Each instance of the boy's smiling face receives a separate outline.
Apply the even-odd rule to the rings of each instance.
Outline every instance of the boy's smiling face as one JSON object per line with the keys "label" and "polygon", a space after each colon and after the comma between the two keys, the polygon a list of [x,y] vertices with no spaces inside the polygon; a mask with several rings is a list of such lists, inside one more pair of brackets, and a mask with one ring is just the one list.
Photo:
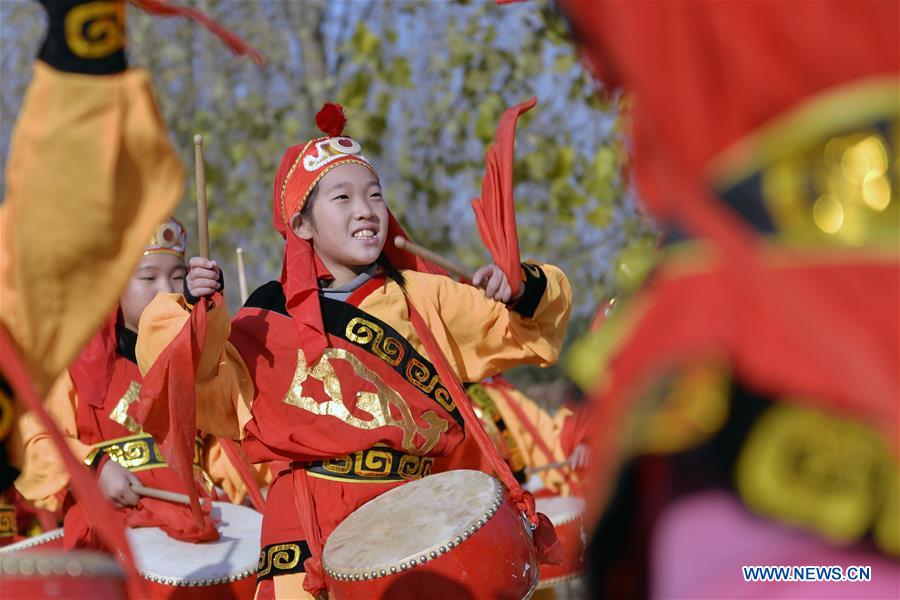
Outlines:
{"label": "boy's smiling face", "polygon": [[313,204],[305,215],[295,214],[291,222],[294,233],[303,239],[310,240],[316,253],[334,278],[334,286],[349,282],[376,261],[382,250],[386,239],[388,222],[388,210],[381,193],[381,187],[376,175],[366,166],[356,163],[344,163],[327,172],[318,183],[316,195],[308,200]]}

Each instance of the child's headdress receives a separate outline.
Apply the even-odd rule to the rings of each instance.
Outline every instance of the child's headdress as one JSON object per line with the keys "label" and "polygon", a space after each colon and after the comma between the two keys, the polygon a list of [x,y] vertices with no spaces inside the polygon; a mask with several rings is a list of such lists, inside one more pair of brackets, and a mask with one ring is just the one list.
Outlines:
{"label": "child's headdress", "polygon": [[161,223],[156,229],[153,234],[148,245],[144,249],[143,255],[156,254],[169,254],[177,256],[183,260],[185,256],[187,241],[187,235],[184,225],[174,218],[169,218]]}
{"label": "child's headdress", "polygon": [[[360,144],[342,133],[347,120],[339,104],[326,103],[316,116],[316,124],[325,135],[286,149],[275,179],[273,191],[273,225],[286,241],[280,282],[285,294],[287,310],[294,320],[300,332],[301,346],[309,363],[313,365],[327,345],[318,296],[318,280],[331,276],[316,255],[310,242],[295,235],[290,228],[291,217],[304,207],[313,188],[327,172],[344,163],[358,163],[367,167],[377,176],[375,169],[362,154]],[[428,272],[441,272],[438,268],[396,248],[393,239],[399,235],[407,237],[389,209],[387,236],[383,252],[397,269],[411,269]]]}
{"label": "child's headdress", "polygon": [[[298,153],[291,152],[299,146],[294,146],[286,153],[285,160],[289,154],[293,157],[281,187],[280,198],[282,226],[290,227],[290,218],[304,207],[313,188],[327,173],[340,164],[349,163],[361,164],[370,169],[377,179],[377,172],[362,154],[360,143],[342,134],[347,119],[340,104],[326,103],[316,116],[316,123],[325,136],[308,141]],[[286,165],[283,159],[282,168]]]}

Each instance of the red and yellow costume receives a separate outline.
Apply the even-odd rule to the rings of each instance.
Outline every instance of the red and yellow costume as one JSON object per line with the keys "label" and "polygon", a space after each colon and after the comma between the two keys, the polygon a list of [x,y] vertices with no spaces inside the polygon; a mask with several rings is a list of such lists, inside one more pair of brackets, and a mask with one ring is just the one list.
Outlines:
{"label": "red and yellow costume", "polygon": [[[549,464],[567,461],[577,446],[585,441],[585,420],[582,413],[564,405],[551,415],[534,400],[513,386],[501,376],[482,383],[485,393],[491,397],[515,445],[521,453],[525,467],[544,467]],[[539,475],[547,491],[561,495],[569,495],[576,491],[578,476],[569,467],[540,470]]]}
{"label": "red and yellow costume", "polygon": [[[142,380],[134,354],[136,335],[114,318],[89,343],[87,347],[51,390],[45,406],[65,436],[74,456],[99,473],[107,460],[113,460],[131,471],[148,487],[180,492],[184,486],[181,479],[167,466],[152,437],[145,433],[126,414],[128,405],[137,400]],[[24,457],[22,472],[14,485],[25,498],[39,507],[56,512],[65,510],[65,547],[90,547],[98,545],[79,506],[63,507],[69,476],[51,440],[32,413],[26,413],[20,420],[19,427]],[[195,540],[197,535],[187,509],[174,503],[143,497],[137,506],[116,511],[128,527],[155,526],[180,539]],[[165,253],[183,257],[186,239],[183,227],[174,218],[159,226],[144,254]],[[199,488],[204,496],[211,497],[214,483],[202,468],[203,440],[198,436],[195,448],[195,464]]]}
{"label": "red and yellow costume", "polygon": [[[329,170],[348,161],[372,168],[354,140],[341,135],[342,124],[327,135],[286,151],[274,188],[274,221],[286,241],[282,278],[255,291],[230,323],[224,304],[210,310],[197,376],[197,426],[216,435],[242,439],[244,451],[255,462],[286,460],[290,466],[278,473],[269,490],[262,532],[258,597],[302,594],[301,583],[312,594],[322,589],[319,549],[337,524],[364,502],[404,482],[428,475],[435,457],[451,453],[464,438],[463,419],[426,353],[410,313],[420,314],[462,381],[477,381],[518,364],[549,364],[557,360],[569,313],[571,290],[563,273],[553,266],[523,265],[525,293],[513,308],[486,298],[480,290],[428,272],[424,264],[398,251],[391,240],[402,231],[391,215],[384,254],[401,273],[405,284],[378,272],[341,302],[320,294],[318,279],[329,277],[308,242],[288,231],[288,219],[302,207],[312,187]],[[188,320],[181,297],[160,295],[146,310],[141,320],[137,359],[145,372]]]}
{"label": "red and yellow costume", "polygon": [[[525,483],[528,469],[538,468],[537,474],[544,486],[541,494],[570,495],[577,492],[578,475],[568,467],[546,468],[549,464],[566,462],[576,446],[584,441],[585,427],[584,418],[565,405],[552,415],[501,376],[497,376],[467,386],[467,392],[486,431],[518,480]],[[490,473],[494,471],[473,438],[467,438],[453,454],[435,461],[435,472],[456,469],[475,469]]]}

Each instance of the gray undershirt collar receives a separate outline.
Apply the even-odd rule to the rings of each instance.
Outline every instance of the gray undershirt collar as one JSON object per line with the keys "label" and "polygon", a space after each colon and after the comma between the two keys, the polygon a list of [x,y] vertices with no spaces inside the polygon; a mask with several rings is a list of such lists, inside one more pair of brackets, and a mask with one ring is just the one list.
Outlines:
{"label": "gray undershirt collar", "polygon": [[320,294],[332,300],[346,301],[349,296],[358,288],[372,279],[379,273],[380,267],[374,263],[369,269],[359,275],[351,281],[339,286],[318,289]]}

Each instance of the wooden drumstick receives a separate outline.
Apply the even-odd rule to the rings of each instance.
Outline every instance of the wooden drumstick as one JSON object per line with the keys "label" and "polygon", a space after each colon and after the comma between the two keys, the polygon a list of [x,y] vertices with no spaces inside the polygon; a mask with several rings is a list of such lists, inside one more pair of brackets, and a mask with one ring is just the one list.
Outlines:
{"label": "wooden drumstick", "polygon": [[131,483],[132,490],[139,495],[178,503],[190,505],[190,499],[187,495],[170,491],[147,487],[140,484]]}
{"label": "wooden drumstick", "polygon": [[208,230],[207,205],[206,192],[205,169],[203,153],[203,137],[199,134],[194,135],[195,155],[195,174],[196,192],[197,212],[198,240],[200,255],[204,258],[210,258],[210,252]]}
{"label": "wooden drumstick", "polygon": [[241,297],[241,304],[245,303],[248,297],[248,292],[244,262],[243,257],[243,251],[241,247],[237,247],[236,250],[239,289]]}
{"label": "wooden drumstick", "polygon": [[449,259],[435,253],[401,236],[395,236],[394,241],[396,247],[433,263],[451,273],[465,280],[472,281],[474,277],[474,272],[461,266]]}

